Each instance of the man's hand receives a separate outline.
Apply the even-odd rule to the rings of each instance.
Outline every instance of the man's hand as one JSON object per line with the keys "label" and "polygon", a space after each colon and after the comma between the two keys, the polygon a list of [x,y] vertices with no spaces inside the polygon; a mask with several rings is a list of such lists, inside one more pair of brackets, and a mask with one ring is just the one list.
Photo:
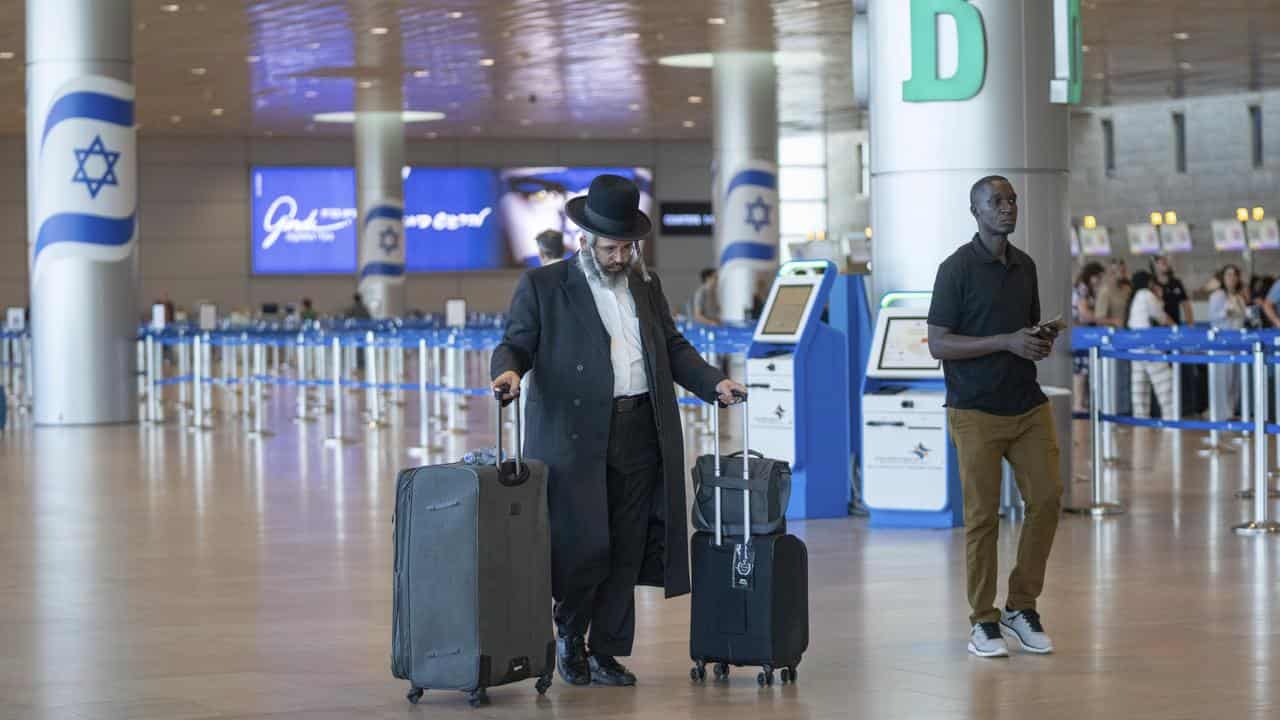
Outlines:
{"label": "man's hand", "polygon": [[1038,362],[1048,356],[1052,348],[1053,340],[1040,336],[1035,328],[1026,328],[1005,336],[1006,350],[1022,358]]}
{"label": "man's hand", "polygon": [[1057,325],[1051,325],[1049,326],[1043,326],[1039,336],[1043,339],[1049,342],[1051,348],[1055,344],[1057,339],[1060,335],[1063,328]]}
{"label": "man's hand", "polygon": [[492,389],[496,392],[502,392],[501,400],[504,405],[512,401],[520,395],[521,377],[513,371],[506,371],[500,375],[492,382]]}
{"label": "man's hand", "polygon": [[716,391],[721,404],[727,406],[736,404],[745,400],[747,393],[747,389],[739,383],[731,379],[725,379],[716,386]]}

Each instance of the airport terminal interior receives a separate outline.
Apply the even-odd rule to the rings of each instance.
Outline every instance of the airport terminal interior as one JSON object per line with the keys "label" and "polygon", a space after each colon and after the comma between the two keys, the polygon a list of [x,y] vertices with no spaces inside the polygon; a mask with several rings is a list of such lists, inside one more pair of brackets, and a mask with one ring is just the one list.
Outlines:
{"label": "airport terminal interior", "polygon": [[0,229],[0,720],[312,720],[350,718],[664,719],[1280,718],[1280,0],[0,0]]}

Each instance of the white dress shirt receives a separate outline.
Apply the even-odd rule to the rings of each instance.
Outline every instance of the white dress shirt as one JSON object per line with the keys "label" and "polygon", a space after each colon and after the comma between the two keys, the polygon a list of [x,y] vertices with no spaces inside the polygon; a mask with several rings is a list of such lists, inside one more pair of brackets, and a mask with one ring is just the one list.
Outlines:
{"label": "white dress shirt", "polygon": [[628,279],[624,276],[616,286],[608,287],[590,276],[588,280],[599,316],[610,338],[610,351],[614,380],[613,394],[615,398],[644,394],[649,391],[644,365],[643,348],[635,303],[629,288]]}

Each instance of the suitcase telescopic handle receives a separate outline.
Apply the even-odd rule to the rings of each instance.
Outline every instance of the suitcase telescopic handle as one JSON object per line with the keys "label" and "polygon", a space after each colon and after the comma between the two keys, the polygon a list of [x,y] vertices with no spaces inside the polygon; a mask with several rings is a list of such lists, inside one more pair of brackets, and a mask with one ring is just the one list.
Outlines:
{"label": "suitcase telescopic handle", "polygon": [[[503,459],[503,441],[502,412],[504,395],[510,392],[510,384],[504,384],[495,388],[494,395],[497,402],[496,417],[496,440],[497,450],[495,463],[500,471]],[[514,408],[515,418],[515,432],[516,436],[515,447],[516,465],[515,463],[516,477],[520,477],[523,463],[522,450],[520,439],[521,433],[521,426],[520,397],[517,393],[512,404]]]}
{"label": "suitcase telescopic handle", "polygon": [[737,404],[743,405],[742,411],[743,425],[743,448],[744,452],[742,463],[744,488],[743,493],[743,544],[747,546],[750,542],[751,520],[750,487],[749,483],[750,449],[749,435],[750,425],[750,414],[746,409],[747,396],[745,392],[735,390],[732,395],[739,400]]}
{"label": "suitcase telescopic handle", "polygon": [[[744,407],[743,411],[744,423],[744,465],[743,469],[744,487],[744,542],[749,542],[750,532],[750,494],[745,481],[749,478],[749,443],[747,442],[749,430],[749,415]],[[719,421],[719,403],[717,402],[712,412],[713,435],[714,478],[719,479],[721,474],[720,434]],[[715,544],[720,547],[723,541],[722,532],[722,489],[718,484],[713,487],[715,514]],[[747,402],[747,393],[735,389],[732,393],[738,404],[743,405]]]}

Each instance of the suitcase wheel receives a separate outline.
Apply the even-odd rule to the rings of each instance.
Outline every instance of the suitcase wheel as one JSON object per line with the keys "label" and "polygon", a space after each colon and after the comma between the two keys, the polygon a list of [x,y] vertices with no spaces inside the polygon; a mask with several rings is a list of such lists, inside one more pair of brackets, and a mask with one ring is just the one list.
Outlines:
{"label": "suitcase wheel", "polygon": [[774,685],[774,672],[772,667],[768,666],[764,666],[761,672],[758,674],[757,679],[758,685],[762,687]]}
{"label": "suitcase wheel", "polygon": [[481,688],[474,691],[469,694],[469,703],[472,708],[477,708],[489,704],[489,700],[486,689]]}
{"label": "suitcase wheel", "polygon": [[706,664],[702,661],[697,661],[694,666],[690,671],[690,677],[693,682],[704,682],[706,677]]}
{"label": "suitcase wheel", "polygon": [[552,679],[550,675],[545,675],[540,677],[535,686],[536,691],[540,695],[544,695],[551,686],[552,684]]}
{"label": "suitcase wheel", "polygon": [[412,704],[418,704],[424,694],[425,689],[416,687],[412,687],[410,691],[406,695],[406,699]]}
{"label": "suitcase wheel", "polygon": [[798,675],[797,669],[793,666],[783,668],[780,673],[780,678],[783,685],[797,683]]}
{"label": "suitcase wheel", "polygon": [[715,665],[713,671],[716,680],[721,681],[728,679],[730,672],[730,665],[722,662]]}

